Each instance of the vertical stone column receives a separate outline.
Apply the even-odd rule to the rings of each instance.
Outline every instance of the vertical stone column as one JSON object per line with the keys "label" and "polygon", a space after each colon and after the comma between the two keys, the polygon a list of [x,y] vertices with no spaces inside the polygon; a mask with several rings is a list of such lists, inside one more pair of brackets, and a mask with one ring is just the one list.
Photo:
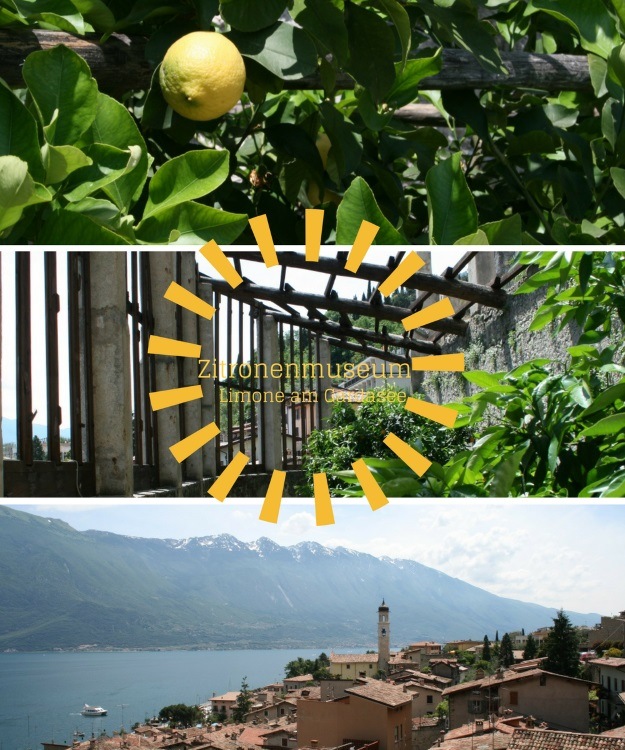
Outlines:
{"label": "vertical stone column", "polygon": [[508,267],[513,256],[512,252],[505,252],[487,251],[478,253],[468,266],[469,282],[482,285],[491,285],[497,275],[502,275]]}
{"label": "vertical stone column", "polygon": [[[154,335],[176,339],[176,311],[174,305],[162,297],[175,277],[175,251],[163,251],[153,254],[150,265],[150,273],[152,296],[152,306],[154,321]],[[182,479],[181,467],[170,451],[170,447],[181,440],[178,407],[170,407],[155,412],[158,428],[158,453],[157,458],[158,482],[161,487],[173,487],[180,491]],[[179,387],[177,357],[158,355],[155,359],[155,372],[156,390],[167,390]]]}
{"label": "vertical stone column", "polygon": [[[202,426],[205,426],[216,420],[214,379],[201,379],[203,394],[201,405],[201,416]],[[214,358],[214,321],[200,317],[199,322],[200,332],[201,358],[210,360],[210,370],[211,372]],[[203,477],[215,477],[217,473],[216,451],[215,443],[220,440],[220,435],[203,447],[202,454]],[[213,305],[212,285],[204,284],[199,285],[198,295],[204,302]]]}
{"label": "vertical stone column", "polygon": [[[264,463],[267,471],[282,468],[282,443],[281,404],[274,401],[266,403],[264,407],[265,423],[261,426],[261,430],[264,434]],[[274,318],[270,315],[265,315],[262,320],[263,330],[263,350],[261,354],[262,360],[267,365],[268,377],[265,383],[265,391],[277,393],[281,386],[280,379],[272,376],[271,371],[273,365],[280,363],[280,355],[278,325]]]}
{"label": "vertical stone column", "polygon": [[324,338],[319,338],[319,345],[318,360],[323,369],[323,374],[318,383],[319,414],[320,422],[319,429],[326,429],[328,420],[331,415],[333,407],[333,400],[326,400],[326,390],[332,388],[332,384],[331,379],[327,376],[331,361],[331,348],[329,342]]}
{"label": "vertical stone column", "polygon": [[126,265],[127,253],[97,251],[90,255],[91,339],[92,344],[91,361],[93,392],[95,487],[96,495],[132,496],[133,490],[132,420],[129,333],[126,306],[127,280]]}
{"label": "vertical stone column", "polygon": [[[197,277],[195,259],[195,253],[191,251],[181,252],[182,260],[182,270],[181,285],[192,293],[197,295]],[[184,405],[186,437],[199,430],[202,425],[202,401],[196,400]],[[193,312],[183,309],[182,314],[182,337],[184,341],[198,343],[198,316]],[[193,481],[201,482],[203,476],[202,457],[202,451],[200,450],[186,459],[187,479]],[[198,385],[198,361],[185,357],[183,365],[183,386]],[[200,381],[204,388],[207,381]]]}

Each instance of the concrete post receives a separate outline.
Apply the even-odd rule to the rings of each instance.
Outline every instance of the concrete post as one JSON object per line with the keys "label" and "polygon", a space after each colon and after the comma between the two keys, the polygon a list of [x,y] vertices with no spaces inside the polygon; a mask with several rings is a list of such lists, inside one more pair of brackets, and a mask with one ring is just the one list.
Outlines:
{"label": "concrete post", "polygon": [[[201,415],[202,427],[216,420],[214,379],[202,379],[200,382],[202,386],[203,394],[201,405]],[[211,367],[214,359],[214,321],[200,317],[199,321],[200,329],[201,358],[210,360]],[[221,439],[219,435],[203,447],[202,454],[203,477],[216,477],[217,473],[216,451],[215,443]],[[212,285],[202,283],[199,287],[199,296],[204,302],[213,305]]]}
{"label": "concrete post", "polygon": [[[181,285],[193,293],[197,294],[197,278],[194,251],[186,251],[181,253],[182,259],[182,268]],[[189,402],[184,405],[186,437],[199,430],[202,425],[202,405],[200,400]],[[198,343],[197,315],[190,311],[183,309],[182,314],[182,337],[184,341]],[[200,450],[188,457],[185,462],[188,480],[201,482],[203,476],[202,451]],[[185,357],[183,365],[183,386],[198,385],[198,361]]]}
{"label": "concrete post", "polygon": [[[282,469],[282,439],[281,404],[274,401],[266,403],[264,408],[265,422],[260,428],[264,434],[264,445],[265,451],[264,462],[266,470]],[[280,378],[272,377],[271,372],[272,365],[280,364],[280,354],[278,330],[278,324],[272,316],[266,315],[262,319],[263,331],[263,343],[262,360],[267,366],[268,376],[264,383],[266,392],[277,393],[281,388]]]}
{"label": "concrete post", "polygon": [[508,267],[512,257],[512,253],[489,251],[484,252],[479,252],[473,260],[469,264],[468,268],[469,282],[484,285],[491,285],[497,275],[502,275]]}
{"label": "concrete post", "polygon": [[318,383],[319,414],[320,420],[319,429],[326,429],[328,426],[327,422],[332,412],[334,402],[331,400],[326,400],[326,390],[331,389],[332,385],[331,379],[328,377],[328,373],[331,361],[331,348],[329,342],[324,338],[319,339],[318,361],[322,366],[323,370],[323,374]]}
{"label": "concrete post", "polygon": [[133,493],[132,419],[129,333],[126,306],[127,279],[126,274],[126,254],[114,252],[95,252],[90,255],[91,339],[92,344],[91,367],[93,385],[95,490],[97,496],[115,495],[129,497]]}
{"label": "concrete post", "polygon": [[[176,313],[174,304],[164,299],[163,295],[175,277],[175,251],[164,251],[152,254],[150,266],[150,274],[152,294],[152,306],[154,321],[154,335],[176,339]],[[169,407],[155,412],[158,428],[158,454],[157,459],[158,481],[161,487],[173,487],[180,490],[182,479],[181,467],[170,451],[170,447],[181,440],[178,407]],[[156,390],[167,390],[180,387],[178,381],[177,357],[158,355],[155,359],[155,374]]]}

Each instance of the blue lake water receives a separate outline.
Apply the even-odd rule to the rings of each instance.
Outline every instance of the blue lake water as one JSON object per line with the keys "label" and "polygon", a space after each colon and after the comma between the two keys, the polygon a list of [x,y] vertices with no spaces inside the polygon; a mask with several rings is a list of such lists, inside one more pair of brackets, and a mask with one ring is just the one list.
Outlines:
{"label": "blue lake water", "polygon": [[[164,706],[175,703],[197,704],[205,702],[213,695],[240,688],[242,678],[246,677],[251,688],[282,680],[286,663],[298,657],[315,658],[322,649],[277,650],[208,651],[156,651],[89,653],[22,653],[0,654],[0,750],[39,750],[42,741],[71,742],[75,731],[83,732],[86,738],[106,732],[110,735],[123,725],[126,729],[154,715]],[[79,713],[85,703],[106,708],[109,715],[99,718],[86,718]]]}

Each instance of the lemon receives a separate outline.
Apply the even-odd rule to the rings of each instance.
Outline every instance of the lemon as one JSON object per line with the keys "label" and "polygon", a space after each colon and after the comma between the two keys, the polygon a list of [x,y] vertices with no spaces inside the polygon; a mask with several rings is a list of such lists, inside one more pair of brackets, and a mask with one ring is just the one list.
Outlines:
{"label": "lemon", "polygon": [[[316,146],[321,158],[322,163],[325,171],[327,165],[328,157],[332,144],[326,133],[319,133],[316,140]],[[312,206],[320,205],[322,201],[320,190],[316,182],[310,181],[307,192],[307,196],[309,201]],[[341,200],[340,196],[335,192],[326,188],[324,192],[323,202],[333,202],[338,205]]]}
{"label": "lemon", "polygon": [[239,100],[243,92],[246,75],[244,60],[234,44],[222,34],[214,32],[199,31],[187,34],[176,41],[167,51],[161,65],[159,79],[164,98],[173,110],[188,119],[200,121],[215,119],[229,111]]}

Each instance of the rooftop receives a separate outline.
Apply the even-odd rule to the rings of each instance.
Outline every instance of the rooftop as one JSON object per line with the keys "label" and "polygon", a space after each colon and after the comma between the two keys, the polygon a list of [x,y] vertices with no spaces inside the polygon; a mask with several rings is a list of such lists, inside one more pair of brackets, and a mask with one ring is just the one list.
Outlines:
{"label": "rooftop", "polygon": [[471,681],[447,688],[444,692],[444,695],[457,694],[477,688],[482,688],[495,687],[500,684],[504,684],[519,681],[538,678],[542,675],[545,675],[551,679],[560,679],[575,682],[581,685],[589,686],[593,683],[576,678],[561,675],[549,672],[539,669],[531,669],[524,671],[507,670],[501,675],[496,674],[485,677],[482,679]]}
{"label": "rooftop", "polygon": [[357,696],[392,707],[400,706],[407,703],[411,703],[412,699],[411,695],[404,692],[402,688],[392,684],[376,680],[372,680],[360,685],[346,689],[346,693]]}
{"label": "rooftop", "polygon": [[548,730],[530,729],[518,729],[514,733],[508,750],[625,750],[625,738],[563,732],[556,732]]}
{"label": "rooftop", "polygon": [[589,663],[601,666],[621,668],[625,667],[625,658],[615,657],[603,657],[605,658],[600,658],[589,660]]}
{"label": "rooftop", "polygon": [[330,655],[330,662],[338,664],[343,663],[376,663],[378,660],[378,653],[364,654],[333,654]]}

